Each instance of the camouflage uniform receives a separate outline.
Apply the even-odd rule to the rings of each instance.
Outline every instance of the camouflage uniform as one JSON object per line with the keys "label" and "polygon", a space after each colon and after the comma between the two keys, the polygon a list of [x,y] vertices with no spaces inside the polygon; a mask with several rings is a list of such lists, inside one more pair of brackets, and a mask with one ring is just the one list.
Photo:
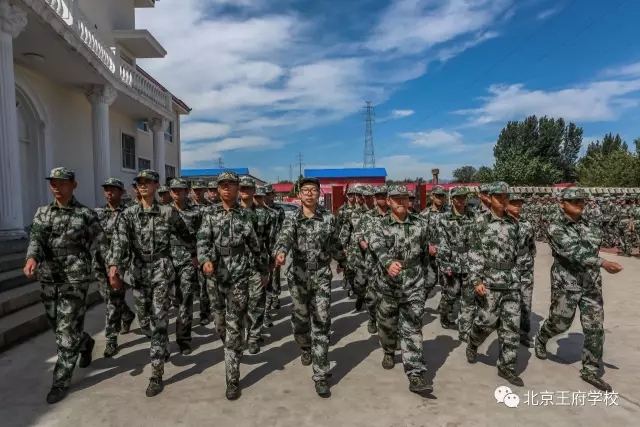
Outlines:
{"label": "camouflage uniform", "polygon": [[[458,318],[458,328],[461,339],[466,341],[476,312],[476,307],[474,287],[469,281],[468,273],[467,254],[469,250],[469,228],[474,219],[474,214],[468,209],[462,214],[458,214],[452,209],[439,216],[436,226],[439,238],[436,247],[436,257],[440,272],[444,278],[441,299],[438,309],[442,326],[447,329],[456,328],[453,319],[454,304],[460,297],[460,314]],[[466,196],[469,190],[465,187],[455,187],[451,193],[451,197]]]}
{"label": "camouflage uniform", "polygon": [[[362,286],[363,278],[362,268],[363,269],[362,251],[354,231],[362,216],[367,210],[363,204],[356,203],[353,209],[351,209],[348,216],[342,226],[339,237],[343,248],[347,251],[347,261],[344,276],[356,297],[364,295],[364,290]],[[363,196],[364,186],[358,184],[352,189],[356,196]]]}
{"label": "camouflage uniform", "polygon": [[[521,310],[520,327],[521,343],[530,348],[529,334],[531,329],[532,299],[534,283],[534,261],[537,251],[536,246],[534,226],[524,218],[521,217],[515,220],[518,222],[518,238],[519,242],[518,257],[518,268],[520,273],[521,291]],[[524,201],[523,196],[513,193],[509,195],[511,201]]]}
{"label": "camouflage uniform", "polygon": [[158,188],[157,193],[160,199],[160,204],[163,205],[168,205],[171,203],[169,202],[165,202],[164,199],[165,197],[169,196],[169,191],[170,191],[168,186],[163,185]]}
{"label": "camouflage uniform", "polygon": [[[401,347],[404,370],[409,379],[411,391],[426,391],[432,388],[426,384],[423,374],[426,370],[423,354],[422,322],[427,294],[425,275],[430,260],[428,250],[428,232],[424,222],[417,216],[408,212],[403,222],[396,221],[392,213],[380,220],[381,227],[367,230],[365,237],[370,249],[379,261],[376,287],[378,298],[376,315],[379,339],[384,353],[383,367],[390,370],[393,366],[393,357],[398,339]],[[388,197],[408,197],[409,193],[404,185],[388,187]],[[399,262],[403,265],[400,274],[394,277],[389,275],[388,270],[393,262]]]}
{"label": "camouflage uniform", "polygon": [[[176,320],[176,341],[182,353],[187,354],[191,352],[194,294],[199,287],[198,280],[198,271],[193,261],[198,256],[193,245],[185,246],[182,238],[176,238],[171,245],[171,257],[175,273],[174,284],[178,306],[178,312]],[[191,237],[190,242],[194,242],[202,221],[203,211],[201,207],[194,205],[189,201],[185,199],[185,206],[182,210],[174,202],[173,206],[189,229]],[[170,189],[189,189],[188,184],[186,180],[179,178],[173,178],[170,183]]]}
{"label": "camouflage uniform", "polygon": [[[259,341],[261,337],[262,328],[265,322],[266,296],[266,290],[262,283],[262,278],[256,270],[249,281],[249,291],[247,315],[247,338],[250,353],[254,354],[259,351]],[[270,256],[272,225],[271,216],[267,208],[261,207],[253,204],[249,207],[243,207],[247,212],[259,241],[261,249],[261,263],[269,265],[271,260]],[[245,187],[256,188],[255,180],[247,177],[242,177],[240,181],[240,186]],[[256,195],[261,196],[265,196],[264,187],[260,187],[260,190],[256,189]],[[268,273],[263,277],[268,278]]]}
{"label": "camouflage uniform", "polygon": [[[244,319],[247,315],[249,282],[255,271],[263,275],[268,274],[268,267],[262,260],[261,245],[251,223],[250,215],[238,203],[227,210],[221,205],[213,207],[205,212],[201,227],[197,234],[198,258],[201,266],[208,262],[213,263],[216,282],[208,282],[209,286],[216,284],[216,288],[209,287],[209,292],[214,301],[219,299],[225,303],[224,312],[213,313],[217,332],[224,337],[227,392],[227,398],[237,398],[239,394],[239,365],[243,352]],[[226,170],[219,175],[218,182],[229,181],[239,183],[238,174]]]}
{"label": "camouflage uniform", "polygon": [[[600,269],[604,262],[599,253],[602,237],[601,231],[589,224],[582,218],[575,223],[567,215],[557,218],[550,226],[548,233],[554,260],[551,270],[551,302],[549,316],[541,326],[535,341],[535,351],[537,356],[542,359],[546,358],[546,344],[548,340],[568,330],[573,322],[577,308],[580,312],[580,320],[583,328],[584,338],[582,353],[582,378],[591,384],[600,381],[597,375],[603,354],[604,338],[604,316],[602,286]],[[582,188],[565,188],[560,196],[562,200],[583,200],[589,197]]]}
{"label": "camouflage uniform", "polygon": [[[318,205],[312,218],[305,216],[302,209],[295,217],[286,219],[273,250],[274,257],[282,253],[286,254],[291,252],[291,264],[287,276],[288,284],[293,303],[291,319],[294,337],[302,352],[302,362],[306,365],[313,363],[313,379],[318,386],[325,386],[330,367],[328,354],[331,320],[330,316],[332,271],[330,265],[332,257],[343,267],[347,261],[339,239],[336,219],[331,212]],[[301,181],[300,186],[310,182],[319,186],[318,181],[308,178]]]}
{"label": "camouflage uniform", "polygon": [[[470,249],[468,255],[470,282],[474,287],[483,284],[487,292],[478,308],[478,312],[469,334],[469,341],[466,352],[468,361],[473,364],[476,360],[477,349],[493,331],[497,329],[500,349],[497,365],[499,375],[515,385],[522,386],[522,381],[515,373],[519,344],[520,312],[521,297],[518,252],[519,247],[518,224],[510,215],[499,217],[490,211],[487,213],[479,214],[470,229]],[[491,183],[489,190],[489,195],[509,193],[508,184],[501,182]]]}
{"label": "camouflage uniform", "polygon": [[[430,208],[427,208],[419,214],[421,219],[422,218],[426,221],[429,239],[429,245],[437,248],[440,238],[437,225],[440,216],[446,212],[445,209],[444,204],[438,209],[434,203]],[[428,296],[437,283],[444,289],[445,283],[444,275],[440,274],[437,263],[437,253],[435,257],[430,257],[429,266],[427,272],[426,284],[427,288],[427,296]],[[431,194],[438,195],[446,195],[447,193],[443,186],[435,186],[432,190]]]}
{"label": "camouflage uniform", "polygon": [[[270,290],[267,303],[268,309],[277,309],[280,307],[279,298],[281,291],[281,267],[277,265],[271,274],[268,288]],[[272,202],[267,206],[276,212],[276,219],[272,227],[272,242],[275,242],[285,221],[285,213],[283,208],[277,206]],[[266,185],[264,188],[266,195],[274,194],[275,192],[271,185]]]}
{"label": "camouflage uniform", "polygon": [[[51,393],[60,392],[58,400],[63,398],[70,384],[75,366],[79,356],[81,367],[87,367],[91,361],[91,355],[95,342],[84,330],[84,323],[86,308],[86,298],[90,282],[95,278],[92,269],[92,251],[103,244],[104,234],[96,213],[73,198],[66,206],[59,206],[56,201],[37,209],[31,227],[26,260],[33,259],[36,263],[36,276],[41,285],[41,297],[48,322],[56,337],[58,359],[53,370],[53,381]],[[47,179],[75,180],[75,173],[67,168],[60,167],[52,170]]]}
{"label": "camouflage uniform", "polygon": [[[124,328],[124,332],[128,330],[135,317],[135,315],[125,301],[126,287],[124,286],[119,290],[113,289],[109,282],[105,257],[109,250],[113,233],[117,229],[117,225],[124,209],[122,205],[113,209],[108,204],[95,209],[105,236],[102,246],[95,252],[94,263],[94,269],[99,286],[99,290],[106,305],[106,316],[105,335],[107,342],[107,347],[105,351],[105,356],[113,355],[117,348],[117,341],[118,333]],[[124,184],[119,179],[109,178],[103,183],[102,187],[115,187],[124,190]]]}
{"label": "camouflage uniform", "polygon": [[[344,225],[350,221],[350,217],[358,205],[354,202],[353,204],[349,204],[348,201],[343,206],[339,208],[337,219],[337,226],[339,231],[342,231]],[[350,293],[353,286],[353,279],[355,275],[349,265],[347,264],[343,273],[343,289],[349,289]],[[346,191],[346,196],[352,195],[355,197],[357,190],[353,187],[349,187]]]}
{"label": "camouflage uniform", "polygon": [[[207,280],[199,269],[198,274],[198,289],[197,291],[199,299],[200,309],[200,324],[204,326],[210,323],[211,315],[211,302],[208,290]],[[215,203],[206,199],[206,198],[199,201],[194,198],[192,198],[193,205],[203,210],[207,209]],[[207,184],[201,180],[197,180],[192,183],[191,188],[193,190],[203,190],[208,188]]]}
{"label": "camouflage uniform", "polygon": [[[195,242],[187,225],[177,211],[171,207],[154,202],[148,210],[140,203],[128,208],[122,213],[117,229],[112,237],[111,249],[107,261],[110,266],[116,266],[119,272],[128,267],[124,260],[131,259],[131,283],[138,313],[150,313],[152,327],[150,351],[152,375],[147,394],[152,390],[161,391],[165,360],[169,358],[168,333],[169,288],[175,279],[175,269],[172,262],[172,245],[179,240],[189,253],[195,253]],[[158,182],[159,174],[152,170],[141,170],[136,179],[147,179]]]}
{"label": "camouflage uniform", "polygon": [[616,221],[618,234],[621,245],[621,249],[622,255],[627,257],[631,256],[633,245],[634,230],[633,225],[632,210],[633,206],[627,198],[619,209],[616,216]]}
{"label": "camouflage uniform", "polygon": [[[365,204],[359,214],[351,217],[351,223],[348,252],[349,265],[355,270],[355,275],[353,285],[353,290],[356,296],[356,310],[359,311],[367,299],[370,278],[372,274],[371,267],[371,262],[368,255],[368,250],[362,248],[361,243],[365,242],[364,235],[370,222],[374,215],[380,216],[376,208],[371,209]],[[363,197],[369,197],[374,195],[374,189],[369,186],[365,185],[359,188]],[[370,316],[370,320],[375,320],[375,299],[371,300],[369,297],[368,307]]]}

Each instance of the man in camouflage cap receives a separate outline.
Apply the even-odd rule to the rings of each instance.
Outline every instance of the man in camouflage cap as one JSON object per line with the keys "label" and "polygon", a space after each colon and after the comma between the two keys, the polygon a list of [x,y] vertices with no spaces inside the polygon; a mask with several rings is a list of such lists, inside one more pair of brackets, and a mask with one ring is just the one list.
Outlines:
{"label": "man in camouflage cap", "polygon": [[[426,279],[427,287],[427,295],[429,295],[437,283],[443,288],[445,281],[443,276],[439,271],[437,263],[437,246],[440,240],[437,226],[439,217],[446,211],[445,206],[447,191],[441,185],[435,185],[431,192],[430,198],[432,202],[430,207],[427,208],[419,214],[421,218],[425,220],[429,238],[429,249],[430,261]],[[443,326],[449,326],[443,323]]]}
{"label": "man in camouflage cap", "polygon": [[430,393],[434,388],[423,375],[427,369],[423,357],[423,348],[422,321],[426,298],[425,272],[429,261],[427,231],[422,220],[416,215],[410,214],[407,208],[409,193],[404,184],[388,188],[388,204],[391,210],[389,214],[380,220],[381,226],[370,229],[365,233],[365,240],[378,262],[377,285],[376,289],[378,298],[376,315],[378,333],[384,353],[382,364],[384,369],[392,369],[394,365],[394,356],[398,338],[401,342],[403,365],[409,380],[409,390],[418,393]]}
{"label": "man in camouflage cap", "polygon": [[159,200],[162,205],[171,205],[172,201],[172,199],[169,191],[169,187],[164,185],[159,187],[157,192]]}
{"label": "man in camouflage cap", "polygon": [[604,341],[604,316],[601,268],[611,274],[619,273],[624,268],[619,264],[599,257],[602,234],[600,230],[586,222],[582,217],[587,193],[581,188],[570,187],[562,190],[560,197],[563,216],[555,218],[548,228],[549,244],[552,250],[554,262],[551,268],[551,304],[548,317],[541,326],[535,340],[535,354],[540,359],[547,359],[546,345],[548,340],[568,330],[575,316],[576,309],[580,309],[580,318],[583,326],[584,340],[582,352],[582,360],[581,379],[605,392],[612,392],[612,387],[597,375],[602,361]]}
{"label": "man in camouflage cap", "polygon": [[208,187],[204,180],[197,180],[192,182],[191,186],[192,194],[192,201],[194,205],[199,206],[208,206],[211,202],[206,198],[205,194]]}
{"label": "man in camouflage cap", "polygon": [[[347,262],[344,277],[351,288],[348,292],[348,296],[356,295],[360,290],[356,289],[356,276],[364,274],[361,272],[362,268],[361,249],[354,231],[362,216],[366,212],[365,201],[363,194],[366,186],[358,184],[353,187],[356,202],[355,207],[351,210],[346,222],[343,223],[340,232],[340,238],[342,246],[347,250]],[[361,307],[364,301],[360,300],[357,307]]]}
{"label": "man in camouflage cap", "polygon": [[479,190],[478,197],[482,203],[477,208],[482,212],[486,212],[490,210],[490,202],[489,189],[491,184],[485,183],[479,185]]}
{"label": "man in camouflage cap", "polygon": [[175,270],[171,257],[171,246],[177,242],[185,247],[189,253],[195,253],[195,241],[188,227],[177,210],[170,206],[162,205],[154,198],[159,185],[159,174],[152,170],[147,169],[139,172],[136,179],[141,201],[123,212],[113,235],[108,260],[110,281],[113,287],[118,289],[123,285],[121,281],[123,270],[131,265],[132,286],[138,315],[150,313],[152,330],[151,335],[150,351],[152,374],[145,394],[149,397],[157,396],[163,389],[164,363],[169,360],[168,324],[169,288],[175,277]]}
{"label": "man in camouflage cap", "polygon": [[111,238],[119,220],[125,208],[121,202],[125,190],[123,182],[115,178],[108,178],[102,185],[107,203],[103,206],[95,209],[102,227],[105,233],[104,245],[95,252],[94,259],[94,269],[99,286],[99,290],[106,305],[106,321],[105,332],[106,344],[104,352],[105,359],[112,357],[118,352],[117,338],[119,333],[127,334],[135,317],[135,315],[125,301],[126,291],[125,285],[120,289],[113,289],[109,282],[106,258],[111,242]]}
{"label": "man in camouflage cap", "polygon": [[507,207],[507,213],[517,221],[518,225],[519,253],[518,257],[521,285],[521,309],[520,332],[520,343],[529,348],[533,346],[529,335],[531,328],[532,302],[534,280],[534,261],[537,252],[535,238],[535,230],[533,225],[521,216],[524,200],[522,193],[517,193],[511,192],[509,199],[509,203]]}
{"label": "man in camouflage cap", "polygon": [[519,346],[520,308],[521,295],[520,284],[518,223],[505,211],[509,201],[509,186],[503,182],[491,183],[488,189],[490,200],[490,211],[479,213],[470,228],[470,248],[468,254],[470,281],[478,297],[483,299],[470,331],[466,354],[469,363],[476,363],[478,348],[494,330],[499,330],[499,355],[497,365],[498,375],[516,386],[523,386],[523,381],[515,372]]}
{"label": "man in camouflage cap", "polygon": [[[231,171],[223,171],[218,178],[218,185],[222,203],[218,206],[213,206],[206,210],[201,227],[197,234],[198,248],[198,257],[204,275],[216,277],[216,282],[210,282],[209,291],[215,304],[223,300],[225,305],[223,312],[214,312],[216,328],[219,334],[224,337],[226,378],[226,399],[235,400],[240,396],[239,367],[244,348],[243,342],[244,322],[247,315],[249,282],[255,271],[265,277],[268,273],[268,267],[261,252],[261,245],[253,226],[250,216],[237,202],[240,180],[237,174]],[[213,290],[211,284],[218,285]]]}
{"label": "man in camouflage cap", "polygon": [[[270,230],[268,247],[270,248],[268,253],[269,265],[273,264],[273,258],[271,254],[271,249],[275,245],[276,235],[276,224],[278,220],[279,211],[268,207],[266,203],[267,201],[267,188],[264,186],[258,186],[254,195],[254,200],[257,207],[264,210],[264,213],[269,216],[269,230]],[[263,327],[268,328],[273,327],[273,323],[271,321],[271,309],[276,310],[280,308],[279,299],[273,296],[273,288],[268,284],[265,290],[266,294],[265,309],[263,320]],[[269,275],[270,284],[272,282],[274,273],[272,270]],[[276,266],[274,271],[280,272],[280,267]]]}
{"label": "man in camouflage cap", "polygon": [[[283,208],[275,204],[275,196],[276,192],[271,184],[264,185],[265,193],[265,202],[267,207],[274,212],[276,217],[274,221],[272,221],[272,234],[271,238],[272,242],[276,241],[285,220],[285,212]],[[279,298],[281,293],[281,266],[277,266],[270,274],[269,284],[267,288],[268,294],[266,305],[267,311],[274,310],[278,310],[280,307],[280,302]]]}
{"label": "man in camouflage cap", "polygon": [[86,308],[86,298],[90,282],[95,278],[92,272],[92,250],[105,248],[104,234],[97,213],[78,202],[74,195],[74,191],[77,186],[74,172],[64,167],[59,167],[52,170],[47,178],[54,201],[50,204],[37,209],[31,226],[24,273],[28,277],[36,276],[41,285],[41,296],[46,316],[56,338],[58,358],[53,370],[53,385],[46,399],[49,404],[54,404],[66,397],[76,363],[80,357],[79,366],[83,368],[88,367],[92,360],[92,352],[95,342],[84,330],[84,323]]}
{"label": "man in camouflage cap", "polygon": [[218,192],[218,187],[217,180],[212,180],[207,183],[207,191],[209,200],[212,204],[216,204],[220,203],[220,198]]}
{"label": "man in camouflage cap", "polygon": [[[198,276],[198,288],[196,292],[198,292],[200,309],[199,313],[201,326],[206,326],[211,322],[212,310],[212,304],[208,290],[209,286],[206,281],[210,280],[199,273]],[[202,210],[206,210],[215,203],[209,200],[205,196],[208,186],[203,180],[196,180],[191,183],[191,203],[196,207]]]}

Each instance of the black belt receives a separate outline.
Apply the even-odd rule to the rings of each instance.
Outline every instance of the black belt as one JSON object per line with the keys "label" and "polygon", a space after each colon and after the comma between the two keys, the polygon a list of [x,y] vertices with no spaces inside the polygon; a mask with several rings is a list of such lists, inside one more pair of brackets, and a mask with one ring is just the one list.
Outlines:
{"label": "black belt", "polygon": [[50,250],[53,257],[62,257],[74,255],[78,255],[84,251],[84,250],[77,247],[73,247],[69,248],[51,248]]}
{"label": "black belt", "polygon": [[243,243],[243,245],[233,246],[217,246],[218,253],[222,256],[233,256],[242,254],[246,252],[246,247]]}
{"label": "black belt", "polygon": [[161,259],[162,258],[170,256],[168,251],[161,251],[163,252],[151,253],[147,254],[143,253],[138,253],[137,256],[144,262],[148,263],[157,261]]}
{"label": "black belt", "polygon": [[329,266],[331,261],[330,260],[311,262],[304,260],[293,260],[293,264],[299,266],[303,266],[309,271],[317,271],[325,267]]}
{"label": "black belt", "polygon": [[512,269],[515,265],[513,263],[507,262],[485,262],[484,266],[487,268],[499,270],[503,270],[507,271]]}

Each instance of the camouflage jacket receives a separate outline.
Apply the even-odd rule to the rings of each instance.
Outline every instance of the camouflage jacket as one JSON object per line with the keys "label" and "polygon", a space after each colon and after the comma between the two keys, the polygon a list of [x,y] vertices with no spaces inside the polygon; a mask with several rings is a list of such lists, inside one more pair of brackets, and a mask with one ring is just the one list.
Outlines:
{"label": "camouflage jacket", "polygon": [[573,221],[564,214],[551,223],[548,230],[548,239],[554,259],[554,264],[560,264],[563,269],[574,275],[578,273],[589,272],[599,275],[599,270],[605,259],[599,258],[599,252],[602,240],[602,233],[598,228],[590,224],[583,218],[576,222]]}
{"label": "camouflage jacket", "polygon": [[582,215],[587,221],[595,226],[601,227],[603,220],[603,215],[602,211],[598,205],[587,205],[584,210]]}
{"label": "camouflage jacket", "polygon": [[27,260],[31,258],[37,262],[37,278],[42,283],[82,283],[94,280],[94,275],[92,270],[93,258],[92,254],[104,246],[105,235],[98,216],[94,211],[80,203],[74,196],[67,206],[58,206],[55,201],[50,204],[37,209],[30,231],[30,238],[26,256]]}
{"label": "camouflage jacket", "polygon": [[473,286],[483,283],[488,289],[504,290],[509,289],[518,289],[520,285],[520,277],[518,257],[519,241],[518,224],[511,216],[497,217],[490,211],[486,213],[478,214],[471,225],[469,234],[470,246],[468,255],[470,282]]}
{"label": "camouflage jacket", "polygon": [[239,279],[245,278],[257,272],[263,275],[268,275],[268,266],[265,258],[261,256],[261,244],[254,229],[251,216],[248,211],[242,208],[239,204],[235,204],[227,211],[222,205],[205,211],[200,229],[197,234],[198,258],[201,266],[207,262],[212,262],[219,282],[229,285]]}
{"label": "camouflage jacket", "polygon": [[120,270],[127,268],[126,260],[131,258],[134,266],[139,267],[155,263],[162,259],[172,259],[172,246],[179,242],[190,254],[195,255],[195,240],[189,228],[178,211],[170,206],[165,206],[156,201],[149,209],[144,209],[142,204],[137,204],[124,210],[118,223],[117,229],[113,235],[109,253],[107,260],[109,266],[115,266]]}
{"label": "camouflage jacket", "polygon": [[[201,225],[204,209],[201,205],[196,205],[187,201],[184,210],[180,210],[174,203],[173,207],[179,214],[182,220],[188,228],[190,236],[190,242],[195,242],[197,233]],[[184,239],[174,236],[171,245],[171,253],[174,266],[177,267],[192,263],[195,254],[193,245],[186,246],[183,242]]]}
{"label": "camouflage jacket", "polygon": [[258,206],[254,204],[249,208],[244,208],[248,213],[252,223],[255,232],[261,245],[261,249],[263,256],[269,259],[270,249],[272,246],[272,239],[273,235],[272,231],[273,225],[272,215],[269,211],[269,208]]}
{"label": "camouflage jacket", "polygon": [[345,222],[351,208],[351,206],[345,200],[345,204],[339,207],[338,211],[336,216],[338,229],[341,230],[344,223]]}
{"label": "camouflage jacket", "polygon": [[332,257],[341,267],[345,267],[346,259],[343,247],[340,242],[337,225],[337,220],[330,211],[318,206],[315,213],[312,217],[306,217],[301,209],[297,216],[286,218],[273,250],[273,257],[280,253],[291,253],[292,263],[308,263],[329,264]]}
{"label": "camouflage jacket", "polygon": [[534,265],[534,261],[537,251],[535,240],[535,227],[528,221],[521,218],[518,222],[518,237],[519,241],[518,266],[521,276],[521,281],[532,282],[533,278]]}
{"label": "camouflage jacket", "polygon": [[439,217],[447,212],[443,209],[439,210],[426,209],[420,213],[421,217],[426,220],[427,228],[429,239],[429,244],[435,246],[436,248],[439,243],[440,237],[438,230],[438,225]]}
{"label": "camouflage jacket", "polygon": [[360,220],[362,216],[366,211],[363,205],[356,205],[349,211],[349,215],[345,218],[345,222],[343,223],[339,232],[339,237],[342,245],[346,250],[358,243],[355,240],[354,230]]}
{"label": "camouflage jacket", "polygon": [[276,211],[277,213],[276,223],[272,225],[272,228],[274,228],[274,233],[277,235],[282,227],[284,223],[285,219],[285,213],[284,209],[278,206],[274,203],[272,203],[268,205],[269,208]]}
{"label": "camouflage jacket", "polygon": [[361,216],[353,231],[352,238],[355,244],[350,246],[351,258],[354,262],[359,262],[362,267],[370,268],[372,267],[371,258],[372,251],[362,249],[360,245],[361,240],[366,242],[365,235],[366,231],[373,227],[379,226],[379,220],[383,219],[386,215],[380,213],[378,209],[374,207],[375,208],[366,210]]}
{"label": "camouflage jacket", "polygon": [[440,270],[444,272],[448,269],[457,274],[467,273],[467,254],[469,250],[469,228],[474,220],[475,214],[468,210],[462,215],[458,214],[451,210],[439,215],[436,225],[437,232],[439,237],[438,241],[435,245],[436,249],[436,258]]}
{"label": "camouflage jacket", "polygon": [[117,229],[117,225],[126,206],[121,205],[115,209],[111,209],[107,203],[101,207],[96,208],[95,211],[100,222],[101,226],[105,233],[100,246],[95,253],[96,268],[101,268],[101,273],[103,269],[106,274],[105,268],[106,264],[105,256],[108,254],[110,248],[113,234]]}
{"label": "camouflage jacket", "polygon": [[[408,214],[404,222],[397,222],[391,214],[379,220],[381,226],[369,229],[365,234],[365,239],[368,243],[370,249],[378,261],[377,290],[383,294],[402,299],[409,298],[419,292],[425,292],[425,271],[429,263],[428,246],[428,233],[424,221],[420,219],[418,215]],[[401,273],[395,277],[391,277],[387,272],[393,261],[399,261],[403,267]]]}

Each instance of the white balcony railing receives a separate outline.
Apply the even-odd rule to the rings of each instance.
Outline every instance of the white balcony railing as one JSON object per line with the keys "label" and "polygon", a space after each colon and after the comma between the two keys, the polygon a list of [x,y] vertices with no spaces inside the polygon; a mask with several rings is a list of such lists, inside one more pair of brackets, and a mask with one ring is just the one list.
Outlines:
{"label": "white balcony railing", "polygon": [[120,76],[122,81],[136,92],[141,95],[147,98],[159,106],[170,111],[172,99],[170,94],[158,87],[158,85],[147,78],[132,66],[121,60],[120,69]]}
{"label": "white balcony railing", "polygon": [[172,96],[139,72],[133,67],[120,59],[116,49],[110,47],[108,43],[101,39],[95,27],[86,17],[80,8],[78,0],[44,0],[69,26],[82,41],[100,60],[108,70],[139,95],[145,98],[166,111],[171,111]]}

